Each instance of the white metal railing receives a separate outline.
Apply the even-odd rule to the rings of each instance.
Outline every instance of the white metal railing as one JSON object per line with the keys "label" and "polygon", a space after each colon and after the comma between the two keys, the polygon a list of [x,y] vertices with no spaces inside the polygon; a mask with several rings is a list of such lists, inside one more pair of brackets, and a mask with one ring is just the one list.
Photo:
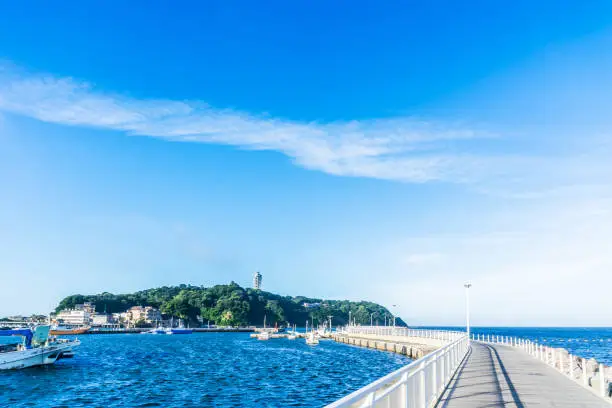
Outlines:
{"label": "white metal railing", "polygon": [[466,332],[455,331],[439,330],[413,329],[405,327],[381,326],[358,326],[346,326],[339,329],[339,332],[348,334],[359,335],[395,336],[408,337],[416,337],[432,339],[443,341],[453,341],[466,335]]}
{"label": "white metal railing", "polygon": [[[463,333],[458,338],[441,348],[389,374],[327,406],[327,408],[354,407],[366,408],[372,407],[425,408],[433,406],[441,396],[469,349],[469,340],[467,334]],[[411,334],[424,334],[422,330],[417,330]],[[393,330],[401,329],[397,327]]]}
{"label": "white metal railing", "polygon": [[603,397],[607,399],[612,399],[612,368],[607,368],[610,373],[606,378],[606,368],[602,363],[595,363],[593,369],[588,372],[588,360],[571,354],[564,349],[548,347],[527,339],[508,336],[486,334],[472,334],[472,340],[494,344],[500,344],[521,349],[541,361],[551,366],[571,379]]}

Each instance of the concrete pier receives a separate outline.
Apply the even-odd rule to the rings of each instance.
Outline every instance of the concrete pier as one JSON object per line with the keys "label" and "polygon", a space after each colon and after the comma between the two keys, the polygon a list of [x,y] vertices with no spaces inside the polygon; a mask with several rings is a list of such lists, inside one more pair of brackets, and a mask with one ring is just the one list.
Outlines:
{"label": "concrete pier", "polygon": [[442,408],[514,407],[520,408],[533,406],[544,407],[591,408],[608,408],[612,405],[589,390],[561,373],[554,368],[536,359],[519,349],[504,345],[472,342],[471,349],[436,406]]}
{"label": "concrete pier", "polygon": [[466,333],[406,329],[367,327],[350,327],[335,334],[334,339],[342,343],[394,352],[409,356],[414,362],[393,372],[342,398],[328,406],[334,408],[350,408],[367,406],[373,408],[449,408],[532,407],[603,408],[612,406],[612,371],[603,364],[572,355],[567,350],[545,346],[527,339],[488,335],[474,335],[470,342]]}
{"label": "concrete pier", "polygon": [[333,340],[343,343],[361,347],[371,348],[379,350],[392,352],[404,355],[412,359],[418,359],[428,354],[441,347],[444,342],[439,340],[416,337],[392,336],[387,336],[363,334],[347,334],[341,333],[332,335]]}

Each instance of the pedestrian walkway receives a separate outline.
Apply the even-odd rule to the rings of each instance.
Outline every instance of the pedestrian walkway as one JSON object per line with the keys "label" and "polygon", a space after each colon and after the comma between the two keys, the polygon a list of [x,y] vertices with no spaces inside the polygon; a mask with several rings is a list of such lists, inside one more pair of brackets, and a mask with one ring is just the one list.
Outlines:
{"label": "pedestrian walkway", "polygon": [[508,407],[512,408],[537,407],[593,408],[610,408],[612,405],[592,393],[556,370],[517,348],[501,345],[495,345],[473,342],[464,364],[458,370],[437,406],[441,408],[477,408]]}

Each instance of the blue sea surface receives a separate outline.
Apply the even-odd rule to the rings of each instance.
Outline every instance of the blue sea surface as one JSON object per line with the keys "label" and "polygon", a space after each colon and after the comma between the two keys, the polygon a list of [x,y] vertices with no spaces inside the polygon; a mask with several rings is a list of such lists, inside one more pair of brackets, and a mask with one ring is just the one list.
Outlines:
{"label": "blue sea surface", "polygon": [[[181,336],[121,334],[80,336],[82,343],[74,359],[60,361],[52,366],[0,372],[0,407],[286,407],[321,407],[410,362],[407,358],[391,353],[345,345],[331,341],[322,341],[318,347],[307,346],[303,340],[274,339],[267,341],[252,340],[247,333],[203,333]],[[562,347],[581,357],[594,358],[607,365],[612,365],[612,328],[540,328],[474,327],[472,333],[520,337],[554,347]]]}
{"label": "blue sea surface", "polygon": [[53,366],[4,371],[0,371],[0,407],[286,407],[321,407],[411,362],[406,357],[391,353],[345,345],[328,340],[315,347],[307,346],[303,339],[292,340],[280,339],[261,341],[250,338],[248,333],[196,333],[189,335],[174,335],[114,334],[80,336],[82,343],[76,350],[76,358],[59,361]]}

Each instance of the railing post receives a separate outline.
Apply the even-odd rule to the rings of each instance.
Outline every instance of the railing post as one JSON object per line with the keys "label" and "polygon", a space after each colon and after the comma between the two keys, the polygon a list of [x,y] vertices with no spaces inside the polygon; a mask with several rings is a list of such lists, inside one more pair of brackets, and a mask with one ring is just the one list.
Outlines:
{"label": "railing post", "polygon": [[408,388],[409,390],[408,383],[408,374],[407,372],[403,374],[401,378],[403,391],[402,394],[402,406],[405,408],[409,408],[409,393]]}
{"label": "railing post", "polygon": [[[444,379],[444,383],[446,384],[450,380],[451,366],[451,358],[450,360],[451,355],[451,351],[447,350],[446,350],[444,355],[445,361],[444,368],[445,366]],[[449,350],[451,350],[455,347],[453,347]]]}
{"label": "railing post", "polygon": [[419,377],[419,401],[418,408],[426,408],[427,404],[426,393],[425,370],[425,366],[423,362],[421,365]]}
{"label": "railing post", "polygon": [[599,375],[600,395],[603,397],[607,396],[606,395],[605,385],[605,380],[604,365],[601,363],[599,363]]}
{"label": "railing post", "polygon": [[570,378],[574,379],[573,372],[573,358],[571,354],[568,354],[569,362],[568,366],[569,368],[568,374],[570,377]]}
{"label": "railing post", "polygon": [[431,376],[432,384],[432,397],[434,402],[437,398],[438,389],[437,378],[437,357],[438,356],[434,355],[432,363],[430,365],[432,372]]}
{"label": "railing post", "polygon": [[583,384],[584,386],[588,386],[587,370],[587,366],[586,364],[587,362],[585,358],[582,358],[582,370]]}

